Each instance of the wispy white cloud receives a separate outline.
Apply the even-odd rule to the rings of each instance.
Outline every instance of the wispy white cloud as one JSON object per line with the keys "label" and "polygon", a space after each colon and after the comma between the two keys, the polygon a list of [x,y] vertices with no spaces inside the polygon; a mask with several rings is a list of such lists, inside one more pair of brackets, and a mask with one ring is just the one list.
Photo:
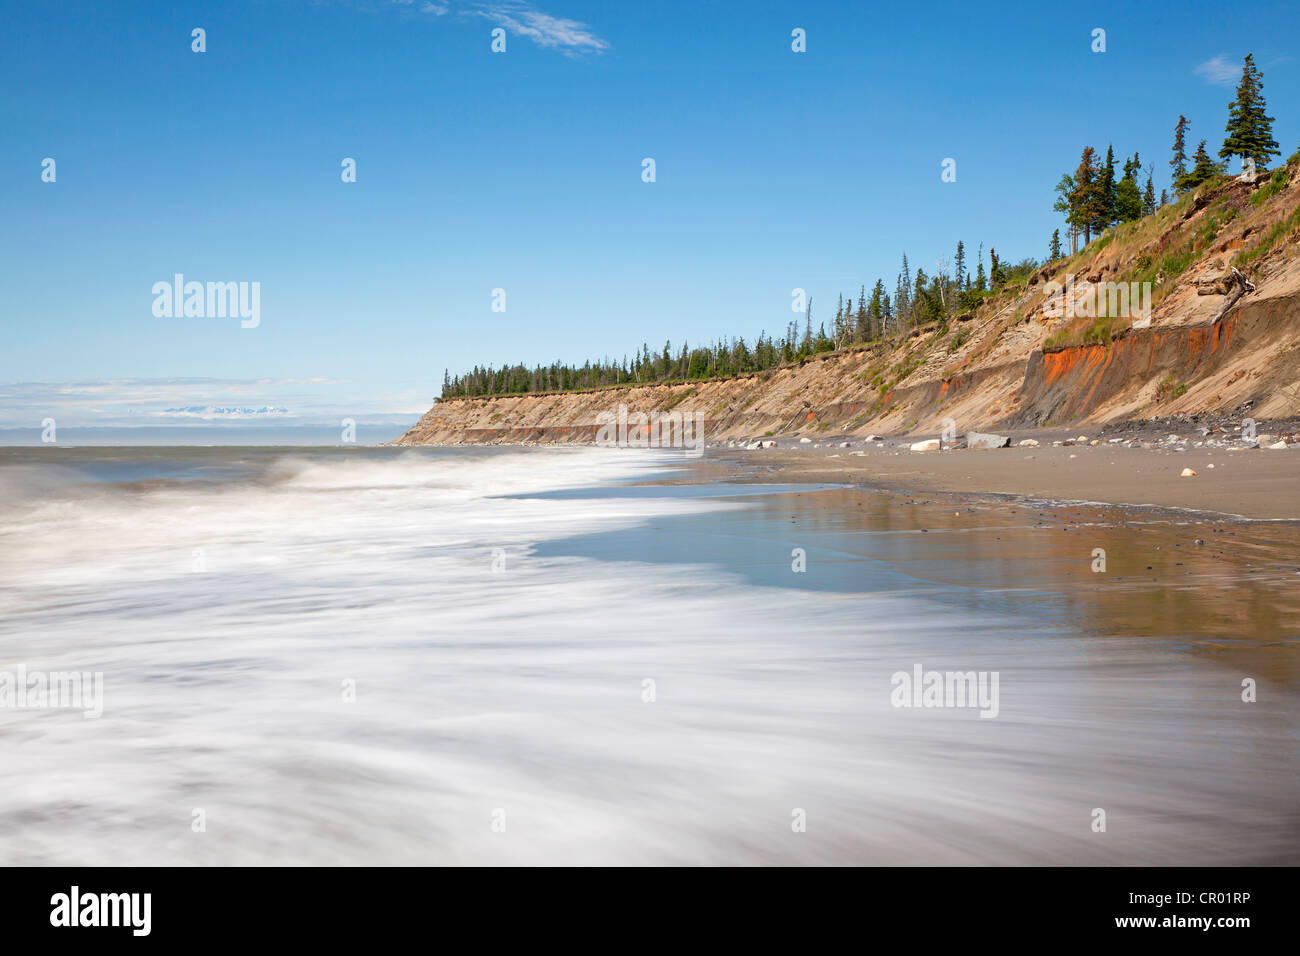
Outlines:
{"label": "wispy white cloud", "polygon": [[1207,82],[1214,85],[1231,86],[1240,77],[1242,68],[1240,64],[1232,62],[1223,54],[1219,54],[1198,65],[1195,69],[1195,73],[1200,76]]}
{"label": "wispy white cloud", "polygon": [[[610,44],[585,23],[547,13],[536,8],[525,0],[421,0],[417,9],[422,13],[440,17],[452,13],[465,17],[485,18],[504,28],[508,36],[523,37],[543,47],[555,49],[570,56],[604,53],[610,49]],[[417,0],[389,0],[393,4],[412,8]]]}
{"label": "wispy white cloud", "polygon": [[509,34],[525,36],[541,46],[558,49],[567,53],[602,53],[609,49],[609,43],[595,34],[590,27],[580,22],[547,14],[515,0],[483,3],[477,13],[502,25]]}

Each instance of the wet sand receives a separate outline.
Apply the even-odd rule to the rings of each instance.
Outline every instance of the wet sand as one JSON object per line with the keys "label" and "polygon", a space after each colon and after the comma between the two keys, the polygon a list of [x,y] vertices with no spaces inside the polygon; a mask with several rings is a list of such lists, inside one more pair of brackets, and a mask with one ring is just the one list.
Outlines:
{"label": "wet sand", "polygon": [[[1014,496],[1050,501],[1081,501],[1199,511],[1230,517],[1300,521],[1300,449],[1274,450],[1190,450],[1181,452],[1100,445],[1051,446],[1046,440],[1037,448],[913,452],[892,444],[867,449],[857,440],[850,449],[802,446],[755,451],[712,449],[705,455],[758,474],[763,481],[846,481],[880,488]],[[1196,477],[1179,477],[1185,467],[1197,471]]]}
{"label": "wet sand", "polygon": [[[767,497],[762,507],[778,510],[792,543],[810,535],[830,536],[837,561],[883,561],[920,580],[971,589],[1032,621],[1062,615],[1075,627],[1098,638],[1160,641],[1182,651],[1298,688],[1300,680],[1300,521],[1280,520],[1286,509],[1277,505],[1295,452],[1236,452],[1211,473],[1246,475],[1239,498],[1223,499],[1221,483],[1199,490],[1111,496],[1121,503],[1066,501],[1092,488],[1091,498],[1156,484],[1142,474],[1166,471],[1189,456],[1125,449],[1039,447],[1033,460],[1023,460],[1028,449],[901,454],[877,451],[863,458],[827,458],[836,451],[714,451],[686,468],[678,480],[808,484],[808,492]],[[1196,505],[1230,506],[1240,499],[1239,509],[1267,517],[1257,521],[1190,509]],[[1085,484],[1112,461],[1117,462],[1110,485]],[[1076,470],[1069,453],[1092,452],[1092,461]],[[1233,460],[1249,453],[1257,459],[1249,465]],[[862,587],[860,572],[844,588]]]}

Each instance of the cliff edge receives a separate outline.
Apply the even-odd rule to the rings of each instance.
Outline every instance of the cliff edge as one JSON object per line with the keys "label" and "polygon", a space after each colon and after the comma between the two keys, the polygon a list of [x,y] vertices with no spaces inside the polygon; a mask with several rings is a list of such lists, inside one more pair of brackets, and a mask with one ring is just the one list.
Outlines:
{"label": "cliff edge", "polygon": [[1300,412],[1300,161],[1253,181],[1223,178],[1140,220],[1115,227],[1074,256],[1051,263],[1015,286],[1004,287],[975,312],[946,323],[920,327],[870,345],[816,355],[794,364],[735,378],[563,392],[439,400],[396,444],[594,442],[599,414],[614,412],[620,404],[638,413],[702,413],[709,441],[782,435],[935,433],[951,418],[961,432],[1108,422],[1191,413],[1228,412],[1250,402],[1251,414],[1262,420]]}

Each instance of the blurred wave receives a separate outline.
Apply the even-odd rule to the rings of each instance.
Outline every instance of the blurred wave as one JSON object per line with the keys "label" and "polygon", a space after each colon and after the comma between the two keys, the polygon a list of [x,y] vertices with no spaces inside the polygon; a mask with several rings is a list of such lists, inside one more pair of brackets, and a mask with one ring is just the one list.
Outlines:
{"label": "blurred wave", "polygon": [[[600,560],[556,544],[599,532],[652,536],[655,518],[687,516],[707,535],[715,518],[752,507],[743,499],[681,494],[666,486],[644,495],[565,496],[558,490],[614,486],[661,473],[671,460],[617,450],[576,448],[409,451],[167,450],[92,450],[10,460],[0,470],[0,666],[104,672],[104,715],[96,721],[67,711],[0,709],[0,856],[11,864],[657,864],[1296,863],[1296,711],[1291,700],[1241,705],[1235,679],[1148,641],[1091,643],[1063,622],[969,614],[961,603],[912,593],[832,594],[750,583],[719,565]],[[969,710],[907,710],[890,706],[890,674],[919,662],[929,668],[1001,672],[1001,715],[990,721]],[[1107,809],[1108,833],[1090,832],[1093,808]],[[794,811],[806,812],[807,832],[792,829]]]}

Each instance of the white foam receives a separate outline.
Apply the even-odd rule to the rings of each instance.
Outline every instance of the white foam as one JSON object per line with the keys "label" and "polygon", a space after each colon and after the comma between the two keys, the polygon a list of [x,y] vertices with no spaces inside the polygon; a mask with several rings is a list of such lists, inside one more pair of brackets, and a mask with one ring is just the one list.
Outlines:
{"label": "white foam", "polygon": [[[555,449],[394,457],[283,458],[262,479],[9,500],[0,511],[0,663],[105,672],[104,717],[0,709],[0,855],[11,864],[306,863],[1204,862],[1205,848],[1223,844],[1238,863],[1271,852],[1295,802],[1294,767],[1242,716],[1220,715],[1211,752],[1192,746],[1208,727],[1200,700],[1214,674],[1148,648],[1093,646],[1043,630],[1029,639],[1016,621],[981,618],[910,595],[837,595],[751,585],[720,567],[537,556],[538,544],[601,530],[648,536],[647,521],[746,508],[742,502],[676,497],[527,497],[643,476],[671,459],[613,449]],[[918,661],[935,668],[1001,670],[1003,705],[997,721],[967,713],[899,711],[889,705],[889,674]],[[1204,814],[1272,787],[1275,801],[1255,804],[1250,838],[1217,829]],[[1087,815],[1095,804],[1133,811],[1122,841],[1090,840]],[[1185,785],[1189,773],[1241,774],[1242,787],[1210,795]],[[1139,776],[1114,765],[1116,752],[1144,762]],[[791,832],[792,808],[808,811],[808,833]],[[642,702],[644,679],[656,681],[656,702]],[[194,809],[204,811],[207,832],[191,832]],[[356,702],[343,702],[343,681],[355,680]],[[492,831],[495,810],[505,810],[506,832]],[[505,551],[505,570],[493,571],[493,549]],[[1156,660],[1166,684],[1147,679]],[[197,549],[207,570],[192,571]]]}

